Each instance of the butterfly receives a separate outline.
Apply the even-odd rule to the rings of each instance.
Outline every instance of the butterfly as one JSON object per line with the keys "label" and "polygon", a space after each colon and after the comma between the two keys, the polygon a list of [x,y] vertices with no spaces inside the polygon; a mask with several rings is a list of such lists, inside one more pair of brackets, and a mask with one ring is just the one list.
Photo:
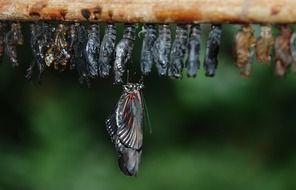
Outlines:
{"label": "butterfly", "polygon": [[128,83],[125,85],[123,85],[123,93],[120,97],[118,102],[109,116],[105,122],[107,130],[110,136],[112,141],[115,145],[115,148],[118,154],[118,163],[121,170],[124,174],[129,176],[133,176],[137,175],[142,152],[143,135],[142,128],[143,123],[144,107],[142,90],[145,86],[141,83]]}

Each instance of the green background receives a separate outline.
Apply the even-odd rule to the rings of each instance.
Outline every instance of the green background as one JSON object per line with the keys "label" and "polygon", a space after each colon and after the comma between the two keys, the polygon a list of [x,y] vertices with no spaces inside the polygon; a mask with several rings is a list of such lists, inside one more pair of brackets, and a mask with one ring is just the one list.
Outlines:
{"label": "green background", "polygon": [[[152,75],[146,78],[144,93],[152,130],[150,135],[148,126],[144,126],[144,146],[139,174],[135,177],[126,177],[119,171],[115,150],[105,129],[104,121],[121,94],[122,86],[113,86],[113,78],[92,80],[91,89],[79,85],[77,71],[57,72],[48,68],[40,86],[36,81],[28,82],[24,77],[25,71],[32,59],[29,41],[28,25],[24,25],[25,45],[19,48],[19,56],[20,68],[12,69],[5,57],[0,69],[0,190],[104,190],[123,189],[134,190],[155,189],[246,190],[296,190],[296,139],[296,114],[296,75],[290,72],[285,79],[275,78],[271,65],[263,65],[255,62],[251,78],[247,80],[239,76],[239,72],[233,64],[232,47],[234,33],[240,27],[232,25],[224,25],[221,51],[219,57],[220,62],[215,78],[205,78],[203,69],[200,70],[196,79],[174,80],[158,77],[155,67]],[[132,65],[131,81],[136,81],[140,78],[139,67],[139,58],[141,46],[141,40],[137,38]],[[201,60],[203,60],[206,36],[210,28],[206,24],[203,29]],[[118,33],[118,38],[123,33],[121,28]],[[260,29],[256,26],[256,36]]]}

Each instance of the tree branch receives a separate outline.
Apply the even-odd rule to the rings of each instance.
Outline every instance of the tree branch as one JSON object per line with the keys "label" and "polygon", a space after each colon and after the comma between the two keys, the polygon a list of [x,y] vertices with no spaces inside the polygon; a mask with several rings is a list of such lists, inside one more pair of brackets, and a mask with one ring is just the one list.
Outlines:
{"label": "tree branch", "polygon": [[148,22],[153,23],[187,22],[204,23],[296,23],[296,0],[0,0],[0,20],[18,20],[23,21],[46,20],[82,21],[87,19],[91,21],[110,22],[135,22],[144,23]]}

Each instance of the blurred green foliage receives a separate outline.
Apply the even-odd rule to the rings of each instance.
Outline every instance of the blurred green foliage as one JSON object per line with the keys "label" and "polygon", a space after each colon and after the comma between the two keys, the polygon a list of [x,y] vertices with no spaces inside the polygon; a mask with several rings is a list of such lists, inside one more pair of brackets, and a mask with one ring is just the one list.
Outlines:
{"label": "blurred green foliage", "polygon": [[[118,168],[115,150],[105,130],[104,121],[121,94],[121,87],[112,85],[112,78],[93,80],[91,89],[79,86],[76,71],[58,73],[46,71],[41,85],[25,80],[24,73],[32,58],[29,43],[28,25],[24,27],[26,33],[25,46],[19,48],[20,68],[13,71],[5,58],[0,70],[0,190],[56,190],[69,189],[73,190],[118,189],[141,190],[160,189],[245,190],[296,190],[296,158],[295,145],[296,129],[295,125],[296,101],[296,75],[291,73],[284,79],[277,79],[273,74],[272,67],[255,63],[251,79],[247,80],[240,77],[237,69],[233,66],[232,49],[233,36],[238,26],[225,25],[224,29],[219,67],[215,78],[205,78],[203,69],[200,70],[196,79],[185,78],[180,81],[165,79],[158,76],[155,69],[152,75],[145,80],[145,97],[153,133],[149,135],[149,128],[145,127],[144,149],[138,177],[125,177]],[[138,40],[135,49],[132,70],[138,71],[141,40]],[[203,32],[201,59],[203,59],[205,39],[209,27],[205,26]],[[258,26],[255,33],[258,35]],[[135,78],[139,78],[138,73]]]}

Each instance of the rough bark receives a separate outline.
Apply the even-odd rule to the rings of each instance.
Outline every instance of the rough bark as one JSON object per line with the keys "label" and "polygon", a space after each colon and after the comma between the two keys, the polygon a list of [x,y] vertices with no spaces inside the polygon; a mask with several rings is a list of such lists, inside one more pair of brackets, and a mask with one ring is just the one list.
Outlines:
{"label": "rough bark", "polygon": [[186,23],[190,22],[201,23],[288,23],[296,23],[296,0],[66,0],[0,0],[0,20],[18,20],[22,21],[43,20],[54,20],[77,21],[86,20],[104,22],[128,22],[151,23]]}

